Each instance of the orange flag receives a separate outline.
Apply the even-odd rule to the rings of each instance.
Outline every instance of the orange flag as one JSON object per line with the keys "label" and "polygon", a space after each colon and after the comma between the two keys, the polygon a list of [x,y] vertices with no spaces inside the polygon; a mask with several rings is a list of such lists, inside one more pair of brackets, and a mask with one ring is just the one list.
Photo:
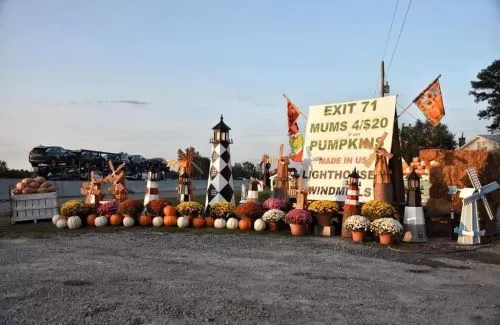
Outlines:
{"label": "orange flag", "polygon": [[287,97],[285,96],[287,103],[287,115],[289,143],[292,150],[291,159],[296,162],[301,162],[303,153],[303,138],[300,132],[298,126],[297,121],[300,115],[300,111],[296,105]]}
{"label": "orange flag", "polygon": [[415,98],[414,102],[417,107],[422,111],[425,116],[430,124],[435,127],[439,125],[441,120],[445,115],[445,113],[439,79],[438,78],[434,81]]}

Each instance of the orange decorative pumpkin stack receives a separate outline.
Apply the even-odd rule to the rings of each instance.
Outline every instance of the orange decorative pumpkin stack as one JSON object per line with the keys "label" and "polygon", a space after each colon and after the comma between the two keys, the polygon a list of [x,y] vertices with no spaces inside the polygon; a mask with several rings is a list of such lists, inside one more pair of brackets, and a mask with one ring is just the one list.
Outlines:
{"label": "orange decorative pumpkin stack", "polygon": [[152,217],[150,215],[142,214],[139,218],[139,224],[142,226],[151,226],[152,224]]}
{"label": "orange decorative pumpkin stack", "polygon": [[176,207],[172,205],[168,205],[164,207],[163,212],[165,216],[164,217],[164,225],[167,227],[175,227],[177,226]]}

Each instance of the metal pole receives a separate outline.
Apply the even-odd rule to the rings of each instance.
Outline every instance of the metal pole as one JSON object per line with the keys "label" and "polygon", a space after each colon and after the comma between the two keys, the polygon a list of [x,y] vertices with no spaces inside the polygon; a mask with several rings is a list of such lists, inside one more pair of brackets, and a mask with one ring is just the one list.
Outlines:
{"label": "metal pole", "polygon": [[385,71],[384,62],[382,59],[381,64],[381,72],[380,70],[381,75],[380,80],[381,78],[380,91],[380,97],[384,97],[385,91],[384,93],[385,76]]}

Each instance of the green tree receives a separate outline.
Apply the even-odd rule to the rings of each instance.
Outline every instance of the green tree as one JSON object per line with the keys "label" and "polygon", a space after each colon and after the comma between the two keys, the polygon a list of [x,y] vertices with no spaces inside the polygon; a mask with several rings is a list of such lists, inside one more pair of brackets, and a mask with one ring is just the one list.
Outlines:
{"label": "green tree", "polygon": [[1,160],[0,161],[0,171],[3,172],[7,171],[8,170],[7,163],[5,161]]}
{"label": "green tree", "polygon": [[253,177],[258,178],[259,176],[259,170],[257,166],[256,166],[252,163],[248,161],[246,161],[242,163],[242,166],[244,177],[250,179],[248,178]]}
{"label": "green tree", "polygon": [[403,125],[400,131],[401,149],[401,155],[406,161],[410,162],[413,157],[418,156],[420,150],[427,148],[447,149],[450,150],[455,149],[457,145],[454,134],[449,131],[447,125],[442,123],[436,127],[434,127],[426,121],[426,123],[418,119],[415,124]]}
{"label": "green tree", "polygon": [[233,179],[235,179],[239,178],[244,177],[244,175],[243,168],[241,163],[235,163],[232,168]]}
{"label": "green tree", "polygon": [[491,124],[487,126],[490,133],[500,132],[500,60],[496,60],[486,68],[480,71],[477,76],[478,81],[471,81],[471,87],[474,89],[469,92],[469,94],[475,96],[475,102],[477,103],[485,101],[489,104],[486,109],[480,110],[477,115],[481,119],[493,120]]}

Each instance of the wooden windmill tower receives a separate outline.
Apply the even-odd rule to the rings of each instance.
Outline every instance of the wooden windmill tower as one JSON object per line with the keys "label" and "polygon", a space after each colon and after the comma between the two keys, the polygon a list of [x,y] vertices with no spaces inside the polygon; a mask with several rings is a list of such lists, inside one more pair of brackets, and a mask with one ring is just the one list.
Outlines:
{"label": "wooden windmill tower", "polygon": [[85,203],[96,207],[103,198],[101,187],[102,183],[103,183],[104,179],[100,178],[95,178],[95,174],[93,170],[90,173],[90,180],[82,183],[81,194],[86,195]]}
{"label": "wooden windmill tower", "polygon": [[468,167],[467,172],[473,186],[473,188],[465,188],[460,191],[460,197],[463,198],[463,203],[459,228],[454,231],[458,233],[458,238],[457,243],[467,245],[480,244],[480,238],[484,233],[484,231],[480,231],[479,226],[477,200],[482,199],[486,212],[492,221],[494,217],[485,195],[500,188],[500,186],[497,182],[493,182],[483,187],[480,182],[476,170],[472,167]]}
{"label": "wooden windmill tower", "polygon": [[283,199],[287,203],[289,199],[288,191],[289,187],[289,175],[288,171],[289,161],[289,157],[283,154],[284,149],[284,145],[282,144],[280,145],[278,165],[277,169],[276,184],[274,187],[274,197]]}
{"label": "wooden windmill tower", "polygon": [[186,202],[190,201],[193,194],[192,179],[191,180],[192,172],[193,167],[202,174],[203,174],[202,170],[197,164],[193,162],[195,155],[195,148],[191,146],[184,151],[182,149],[178,149],[177,154],[178,154],[178,158],[177,162],[172,160],[168,161],[167,166],[172,167],[177,163],[179,170],[179,175],[177,188],[178,196],[178,202]]}
{"label": "wooden windmill tower", "polygon": [[379,200],[383,200],[389,203],[393,204],[393,191],[391,181],[391,174],[388,165],[388,159],[392,158],[393,155],[383,148],[384,142],[388,134],[387,132],[384,132],[382,136],[372,148],[373,152],[368,156],[364,165],[367,167],[371,166],[375,159],[374,188],[374,199]]}
{"label": "wooden windmill tower", "polygon": [[104,178],[104,182],[112,182],[112,184],[108,190],[108,192],[112,194],[114,199],[121,202],[127,199],[128,195],[127,187],[126,189],[125,184],[125,173],[121,170],[126,166],[124,162],[115,169],[113,163],[109,159],[108,164],[111,171],[111,174],[110,174]]}
{"label": "wooden windmill tower", "polygon": [[304,178],[300,177],[297,182],[296,201],[295,208],[298,209],[304,209],[304,211],[307,207],[307,195],[308,193],[307,186],[303,187],[303,179]]}

